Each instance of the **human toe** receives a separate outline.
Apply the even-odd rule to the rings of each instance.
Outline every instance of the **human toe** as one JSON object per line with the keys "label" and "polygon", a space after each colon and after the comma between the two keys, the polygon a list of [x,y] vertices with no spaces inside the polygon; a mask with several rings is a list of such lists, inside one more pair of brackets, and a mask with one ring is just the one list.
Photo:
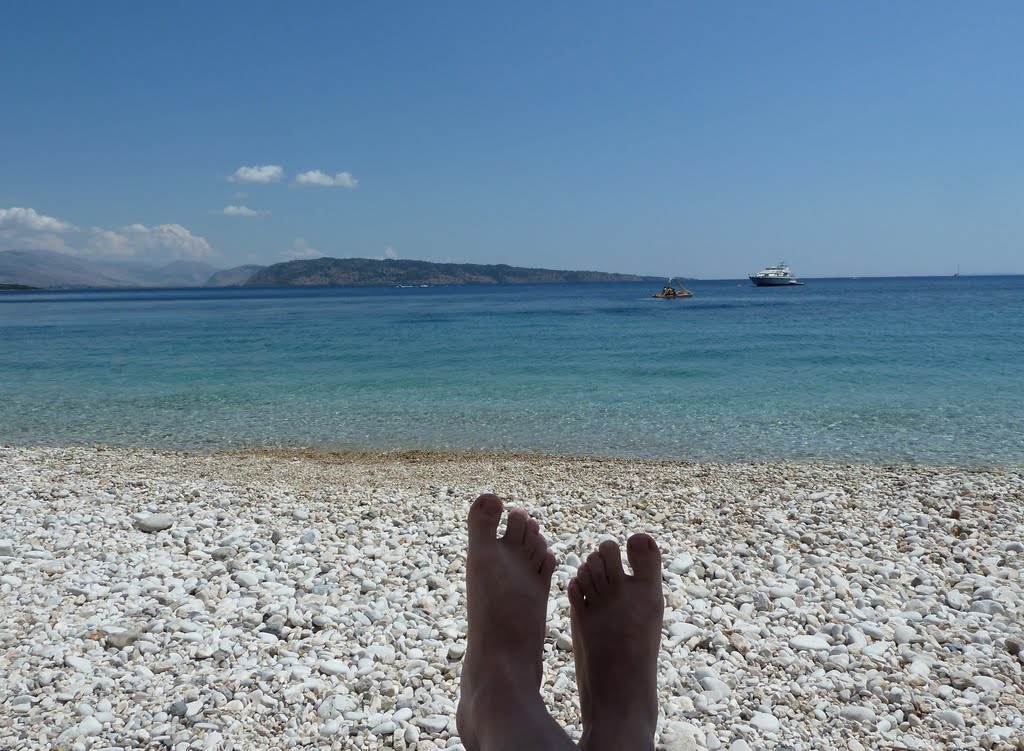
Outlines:
{"label": "human toe", "polygon": [[578,584],[580,589],[587,600],[593,599],[596,595],[597,591],[594,585],[593,580],[588,561],[584,563],[578,568],[575,580]]}
{"label": "human toe", "polygon": [[493,494],[482,494],[473,501],[468,514],[468,523],[470,540],[477,540],[494,539],[500,521],[503,508],[503,504],[500,498]]}
{"label": "human toe", "polygon": [[553,551],[545,547],[545,554],[543,560],[540,565],[540,573],[542,577],[550,581],[556,567],[557,562]]}
{"label": "human toe", "polygon": [[538,532],[533,536],[532,543],[530,543],[529,557],[530,561],[539,564],[542,562],[548,549],[547,541],[545,537]]}
{"label": "human toe", "polygon": [[570,581],[567,590],[567,594],[571,608],[578,609],[584,607],[585,601],[585,597],[580,583],[577,577]]}
{"label": "human toe", "polygon": [[618,586],[623,580],[625,575],[622,563],[620,549],[618,544],[611,540],[606,540],[599,544],[598,551],[603,562],[604,567],[609,585],[614,586]]}
{"label": "human toe", "polygon": [[630,537],[627,543],[627,556],[634,576],[641,580],[661,582],[661,555],[656,543],[652,537],[644,533],[639,533]]}
{"label": "human toe", "polygon": [[586,562],[596,591],[600,593],[606,590],[608,586],[608,581],[604,561],[599,552],[595,551],[589,555]]}
{"label": "human toe", "polygon": [[503,538],[506,542],[522,546],[528,526],[529,517],[527,513],[524,509],[518,507],[513,509],[509,512],[506,526],[506,530]]}

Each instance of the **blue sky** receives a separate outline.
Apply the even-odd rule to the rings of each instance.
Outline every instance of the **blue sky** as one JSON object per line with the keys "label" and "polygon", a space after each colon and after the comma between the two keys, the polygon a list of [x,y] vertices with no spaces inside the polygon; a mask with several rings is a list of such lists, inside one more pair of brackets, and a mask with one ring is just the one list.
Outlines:
{"label": "blue sky", "polygon": [[1024,272],[1024,98],[1022,91],[1024,3],[877,2],[575,3],[6,3],[0,25],[0,68],[4,75],[0,128],[0,248],[45,247],[94,256],[133,259],[203,258],[218,267],[318,256],[392,257],[736,279],[783,258],[802,276],[926,274]]}

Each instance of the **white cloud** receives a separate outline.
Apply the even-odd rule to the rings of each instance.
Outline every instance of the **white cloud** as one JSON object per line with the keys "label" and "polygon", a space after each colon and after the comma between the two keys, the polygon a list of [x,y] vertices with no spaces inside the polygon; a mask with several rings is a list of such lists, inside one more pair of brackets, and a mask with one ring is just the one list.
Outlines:
{"label": "white cloud", "polygon": [[257,217],[265,215],[270,212],[259,210],[255,210],[243,205],[228,205],[223,208],[220,213],[227,216]]}
{"label": "white cloud", "polygon": [[60,219],[42,214],[31,208],[13,207],[0,210],[0,250],[12,249],[49,250],[68,253],[76,253],[75,249],[68,245],[64,235],[78,231],[73,224]]}
{"label": "white cloud", "polygon": [[93,227],[90,232],[87,249],[89,254],[95,256],[117,258],[133,258],[136,254],[136,248],[129,242],[129,238],[125,235],[115,231],[97,227]]}
{"label": "white cloud", "polygon": [[32,208],[12,207],[8,209],[0,209],[0,229],[20,230],[24,231],[60,233],[72,231],[76,229],[74,225],[59,219],[38,213]]}
{"label": "white cloud", "polygon": [[64,237],[55,233],[22,233],[8,229],[0,228],[0,250],[44,250],[60,252],[75,255],[78,250],[68,245]]}
{"label": "white cloud", "polygon": [[281,180],[284,174],[282,166],[277,165],[264,165],[260,166],[243,166],[238,168],[232,175],[228,177],[228,181],[237,182],[266,184]]}
{"label": "white cloud", "polygon": [[0,209],[0,249],[21,249],[52,250],[69,254],[105,258],[132,259],[157,263],[183,259],[201,259],[217,256],[216,251],[205,238],[195,235],[179,224],[164,224],[150,227],[142,224],[134,224],[116,229],[93,227],[87,230],[81,229],[66,221],[42,214],[30,208]]}
{"label": "white cloud", "polygon": [[86,250],[91,255],[100,256],[143,259],[155,262],[164,262],[183,259],[196,260],[215,256],[216,252],[206,238],[194,235],[180,224],[166,224],[150,227],[140,224],[134,224],[115,230],[92,228]]}
{"label": "white cloud", "polygon": [[341,187],[349,189],[355,189],[358,185],[358,181],[350,172],[339,172],[332,176],[319,170],[311,170],[297,175],[295,179],[296,184],[301,185],[331,187]]}
{"label": "white cloud", "polygon": [[292,242],[292,246],[284,251],[282,255],[285,260],[295,260],[319,258],[324,257],[326,254],[319,250],[310,246],[303,238],[298,238]]}

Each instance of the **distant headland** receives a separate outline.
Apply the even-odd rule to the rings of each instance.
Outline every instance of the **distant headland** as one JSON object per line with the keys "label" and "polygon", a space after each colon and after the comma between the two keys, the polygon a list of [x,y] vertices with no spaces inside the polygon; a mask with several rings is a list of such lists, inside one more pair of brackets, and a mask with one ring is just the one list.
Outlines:
{"label": "distant headland", "polygon": [[29,250],[0,251],[0,289],[15,290],[44,289],[93,289],[199,287],[271,287],[326,286],[517,284],[660,281],[662,277],[588,271],[557,270],[496,265],[441,263],[399,259],[332,258],[288,261],[267,266],[247,265],[222,270],[200,261],[176,261],[156,268],[140,264],[89,259],[51,251]]}
{"label": "distant headland", "polygon": [[439,263],[413,260],[348,258],[342,259],[324,257],[319,259],[290,261],[272,265],[256,271],[242,286],[249,287],[408,285],[438,285],[621,282],[650,281],[662,278],[591,271],[574,271],[516,267],[502,264],[494,265]]}

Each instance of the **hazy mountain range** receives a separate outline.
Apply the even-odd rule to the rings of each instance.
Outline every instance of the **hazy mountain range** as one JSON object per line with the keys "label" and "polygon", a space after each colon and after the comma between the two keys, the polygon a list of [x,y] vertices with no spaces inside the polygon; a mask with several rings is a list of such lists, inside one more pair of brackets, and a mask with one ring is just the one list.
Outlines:
{"label": "hazy mountain range", "polygon": [[22,286],[44,289],[87,289],[167,287],[216,287],[249,286],[265,287],[335,285],[487,284],[628,281],[656,281],[662,278],[588,271],[568,271],[522,268],[505,265],[443,264],[411,260],[340,258],[289,261],[268,266],[247,265],[222,270],[199,261],[177,261],[158,267],[132,262],[98,261],[52,251],[30,250],[0,251],[0,289]]}
{"label": "hazy mountain range", "polygon": [[[204,262],[179,260],[157,267],[135,262],[121,262],[93,260],[52,251],[34,250],[10,250],[0,252],[0,284],[28,286],[47,289],[77,289],[151,287],[191,287],[206,286],[213,276],[220,275],[229,280],[235,277]],[[263,268],[254,266],[242,277],[243,282],[253,271]],[[216,286],[230,286],[241,282],[230,282]]]}

